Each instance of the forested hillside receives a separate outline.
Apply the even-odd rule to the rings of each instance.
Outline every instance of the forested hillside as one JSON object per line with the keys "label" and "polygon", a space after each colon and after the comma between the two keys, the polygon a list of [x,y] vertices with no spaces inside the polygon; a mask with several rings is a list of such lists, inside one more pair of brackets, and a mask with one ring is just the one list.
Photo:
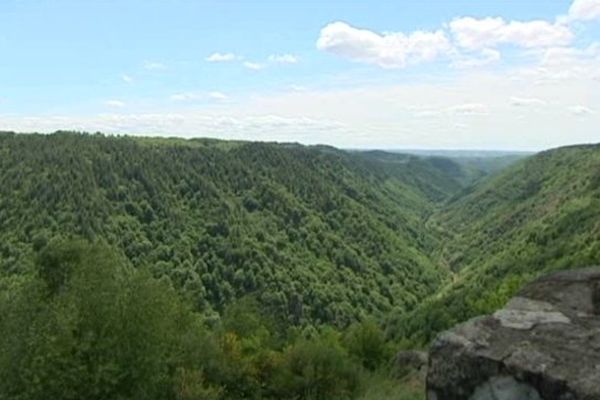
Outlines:
{"label": "forested hillside", "polygon": [[428,228],[441,236],[440,247],[433,252],[432,258],[441,268],[445,267],[454,272],[453,281],[412,312],[393,319],[389,328],[391,333],[401,336],[408,335],[420,341],[428,341],[437,332],[476,315],[490,312],[502,306],[523,284],[548,271],[600,265],[600,145],[584,145],[561,148],[544,152],[511,166],[500,174],[465,191],[428,220]]}
{"label": "forested hillside", "polygon": [[548,151],[523,159],[472,160],[378,152],[346,152],[331,147],[288,144],[120,137],[62,132],[50,135],[5,133],[0,133],[0,399],[134,399],[352,399],[421,398],[420,382],[392,362],[394,353],[400,347],[425,345],[436,333],[470,317],[499,308],[524,283],[547,271],[600,264],[600,145],[576,146]]}
{"label": "forested hillside", "polygon": [[372,154],[351,154],[328,147],[196,140],[136,139],[62,133],[51,135],[20,135],[0,134],[0,259],[3,275],[31,270],[33,257],[51,238],[75,236],[119,247],[134,266],[148,268],[155,277],[168,277],[176,289],[190,299],[195,308],[207,314],[222,311],[226,304],[247,294],[256,295],[261,305],[287,323],[298,325],[329,323],[342,327],[367,315],[382,316],[394,309],[402,313],[436,291],[448,273],[432,263],[428,256],[438,245],[436,237],[423,229],[423,222],[439,202],[460,191],[461,169],[456,163],[399,155],[381,161]]}

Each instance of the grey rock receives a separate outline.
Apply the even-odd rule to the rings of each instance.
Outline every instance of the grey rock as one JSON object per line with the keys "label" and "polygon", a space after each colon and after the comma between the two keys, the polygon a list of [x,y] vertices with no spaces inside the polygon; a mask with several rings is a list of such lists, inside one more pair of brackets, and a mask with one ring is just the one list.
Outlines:
{"label": "grey rock", "polygon": [[516,381],[512,376],[495,376],[490,379],[476,388],[469,400],[541,400],[538,392],[530,385]]}
{"label": "grey rock", "polygon": [[555,400],[600,400],[600,267],[549,274],[526,286],[502,309],[491,315],[476,318],[440,334],[431,345],[427,378],[427,396],[429,400]]}
{"label": "grey rock", "polygon": [[502,326],[515,329],[530,329],[536,325],[542,323],[570,323],[571,320],[549,303],[541,301],[528,299],[523,297],[514,297],[504,309],[498,310],[493,317],[500,321]]}

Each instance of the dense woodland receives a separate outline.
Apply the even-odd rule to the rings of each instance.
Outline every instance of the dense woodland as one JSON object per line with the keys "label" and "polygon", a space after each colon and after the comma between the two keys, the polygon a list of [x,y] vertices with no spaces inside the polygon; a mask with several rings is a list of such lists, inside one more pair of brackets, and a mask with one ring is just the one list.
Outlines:
{"label": "dense woodland", "polygon": [[426,343],[438,332],[476,315],[490,312],[501,307],[521,286],[542,274],[557,270],[600,265],[600,145],[580,145],[545,151],[507,168],[499,174],[468,188],[453,198],[427,220],[427,228],[437,234],[442,244],[431,255],[439,267],[452,271],[452,281],[409,313],[393,316],[388,332],[399,337],[412,337],[418,343]]}
{"label": "dense woodland", "polygon": [[2,135],[0,141],[0,267],[9,274],[30,271],[34,253],[54,237],[80,237],[91,241],[102,240],[119,249],[135,267],[146,268],[157,278],[168,277],[176,289],[187,296],[196,309],[206,314],[220,313],[231,300],[254,293],[263,307],[283,320],[300,326],[327,323],[342,327],[367,315],[382,315],[395,308],[405,312],[437,289],[447,276],[426,257],[437,245],[435,238],[422,229],[422,221],[434,210],[436,202],[461,188],[445,171],[447,166],[405,156],[394,158],[394,163],[381,163],[374,157],[357,157],[328,147],[309,148],[295,145],[137,139],[63,133],[50,136]]}
{"label": "dense woodland", "polygon": [[352,399],[421,398],[419,384],[394,363],[394,353],[401,347],[424,347],[437,332],[470,317],[499,307],[524,283],[546,271],[600,263],[600,146],[579,146],[548,151],[520,160],[464,160],[375,152],[348,152],[329,147],[286,144],[119,137],[62,132],[51,135],[23,135],[0,132],[0,399],[271,399]]}

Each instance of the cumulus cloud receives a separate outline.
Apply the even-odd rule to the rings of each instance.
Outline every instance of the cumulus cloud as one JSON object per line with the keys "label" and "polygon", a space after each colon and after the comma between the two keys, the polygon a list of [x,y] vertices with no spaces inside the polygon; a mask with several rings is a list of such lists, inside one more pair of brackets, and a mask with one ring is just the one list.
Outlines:
{"label": "cumulus cloud", "polygon": [[217,91],[213,91],[208,93],[208,97],[213,100],[221,101],[229,99],[228,98],[228,96],[221,92]]}
{"label": "cumulus cloud", "polygon": [[319,138],[326,134],[344,135],[346,128],[344,124],[334,120],[305,117],[295,117],[272,114],[241,115],[213,114],[193,112],[168,112],[164,113],[138,113],[132,114],[116,113],[75,117],[56,116],[36,117],[8,117],[0,115],[0,125],[7,129],[28,132],[52,132],[58,130],[69,129],[93,132],[98,131],[110,134],[131,134],[191,137],[210,137],[241,140],[296,141],[317,143]]}
{"label": "cumulus cloud", "polygon": [[122,101],[118,100],[107,100],[106,102],[105,100],[105,105],[115,108],[121,108],[125,107],[126,104]]}
{"label": "cumulus cloud", "polygon": [[487,105],[479,103],[466,103],[445,107],[434,108],[419,106],[410,106],[406,108],[415,118],[435,118],[443,116],[449,117],[474,116],[483,116],[491,114]]}
{"label": "cumulus cloud", "polygon": [[569,112],[575,115],[579,116],[583,116],[595,113],[592,109],[586,106],[580,105],[574,105],[576,106],[571,106],[568,108]]}
{"label": "cumulus cloud", "polygon": [[511,46],[523,49],[528,52],[534,50],[569,48],[580,41],[575,41],[577,28],[571,21],[583,21],[600,20],[600,0],[573,0],[567,15],[557,16],[554,20],[537,19],[520,21],[516,20],[507,20],[501,17],[487,17],[477,18],[469,16],[456,17],[436,31],[425,31],[380,33],[371,30],[358,28],[344,22],[332,22],[322,28],[316,44],[318,49],[353,61],[377,65],[384,68],[400,68],[412,64],[434,60],[444,55],[448,55],[451,61],[450,65],[456,68],[471,68],[485,66],[499,61],[502,57],[500,52],[504,46]]}
{"label": "cumulus cloud", "polygon": [[284,64],[294,64],[299,62],[299,60],[297,56],[290,54],[273,54],[268,57],[268,61],[273,63]]}
{"label": "cumulus cloud", "polygon": [[507,21],[499,17],[490,17],[479,19],[471,17],[462,17],[451,20],[449,28],[456,43],[463,48],[473,50],[496,47],[501,44],[510,44],[527,48],[558,46],[568,45],[574,39],[574,34],[567,26],[542,20],[536,20],[523,22],[519,21]]}
{"label": "cumulus cloud", "polygon": [[544,106],[548,103],[547,102],[538,98],[528,98],[520,97],[512,96],[514,97],[510,97],[510,104],[513,106],[519,107],[538,106]]}
{"label": "cumulus cloud", "polygon": [[239,57],[232,53],[222,53],[216,52],[212,54],[205,58],[206,61],[211,62],[228,62],[233,61],[239,58]]}
{"label": "cumulus cloud", "polygon": [[489,115],[489,110],[488,106],[480,103],[466,103],[449,107],[447,110],[449,113],[457,115]]}
{"label": "cumulus cloud", "polygon": [[401,32],[380,34],[366,29],[360,29],[343,22],[333,22],[323,28],[317,41],[317,49],[358,62],[377,65],[384,68],[399,68],[404,67],[408,64],[413,64],[433,60],[449,51],[451,46],[444,32],[440,30],[433,32],[417,31],[407,34]]}
{"label": "cumulus cloud", "polygon": [[121,79],[125,82],[128,83],[132,83],[134,79],[130,76],[126,74],[122,74],[124,75],[121,75]]}
{"label": "cumulus cloud", "polygon": [[[347,148],[434,148],[541,149],[574,143],[597,142],[600,122],[600,103],[593,89],[599,84],[589,74],[579,73],[571,80],[554,82],[548,85],[538,85],[531,76],[513,79],[514,71],[497,70],[454,75],[448,79],[428,81],[419,80],[390,84],[387,80],[350,87],[346,86],[317,90],[311,86],[302,91],[285,90],[256,93],[251,96],[236,96],[235,101],[211,102],[206,92],[193,92],[202,97],[197,103],[157,104],[145,112],[128,113],[122,111],[130,108],[109,110],[105,114],[85,115],[62,118],[39,114],[32,117],[0,114],[0,125],[5,129],[23,131],[50,131],[66,129],[149,135],[154,134],[184,136],[208,136],[232,139],[298,141],[304,143],[322,142]],[[521,109],[510,104],[511,97],[518,97],[517,103],[534,103],[523,99],[542,99],[548,102],[547,106]]]}
{"label": "cumulus cloud", "polygon": [[217,91],[213,91],[209,92],[183,92],[174,94],[168,97],[171,101],[180,102],[186,102],[206,100],[210,100],[223,101],[228,99],[228,96],[221,92]]}
{"label": "cumulus cloud", "polygon": [[303,92],[307,91],[307,88],[301,85],[299,85],[293,84],[289,86],[289,89],[294,92]]}
{"label": "cumulus cloud", "polygon": [[[564,47],[555,47],[544,49],[538,49],[531,54],[538,60],[536,64],[524,66],[519,68],[514,78],[524,81],[531,81],[539,85],[554,84],[560,81],[569,82],[573,83],[582,79],[589,78],[592,82],[600,76],[600,45],[596,42],[584,48]],[[586,90],[590,90],[589,86]]]}
{"label": "cumulus cloud", "polygon": [[568,17],[569,20],[578,20],[585,21],[596,20],[600,20],[600,0],[575,0],[572,4],[569,10]]}
{"label": "cumulus cloud", "polygon": [[153,71],[163,70],[166,69],[166,65],[163,64],[163,63],[151,61],[147,61],[144,63],[144,67],[146,70]]}
{"label": "cumulus cloud", "polygon": [[170,96],[169,99],[173,101],[182,101],[180,102],[198,100],[202,98],[200,94],[192,92],[184,92],[182,93],[177,93]]}
{"label": "cumulus cloud", "polygon": [[501,58],[501,54],[498,50],[485,48],[478,53],[465,55],[458,52],[454,55],[455,60],[453,61],[451,65],[456,68],[474,68],[481,67],[498,62]]}
{"label": "cumulus cloud", "polygon": [[552,47],[544,50],[541,56],[541,66],[550,66],[563,67],[575,64],[576,63],[588,60],[595,60],[600,61],[600,43],[595,42],[585,48],[561,47]]}
{"label": "cumulus cloud", "polygon": [[260,70],[264,68],[264,65],[263,65],[259,63],[248,61],[247,61],[243,63],[243,66],[248,69],[255,70]]}

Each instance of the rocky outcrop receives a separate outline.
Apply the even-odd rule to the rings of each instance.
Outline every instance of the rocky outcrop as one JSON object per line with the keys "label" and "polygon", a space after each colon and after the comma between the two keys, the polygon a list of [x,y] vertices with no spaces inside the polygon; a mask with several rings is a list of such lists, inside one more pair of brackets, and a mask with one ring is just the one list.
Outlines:
{"label": "rocky outcrop", "polygon": [[539,279],[528,285],[502,309],[492,315],[476,318],[439,335],[431,346],[427,379],[427,396],[429,400],[600,400],[600,268],[589,268],[552,274]]}

